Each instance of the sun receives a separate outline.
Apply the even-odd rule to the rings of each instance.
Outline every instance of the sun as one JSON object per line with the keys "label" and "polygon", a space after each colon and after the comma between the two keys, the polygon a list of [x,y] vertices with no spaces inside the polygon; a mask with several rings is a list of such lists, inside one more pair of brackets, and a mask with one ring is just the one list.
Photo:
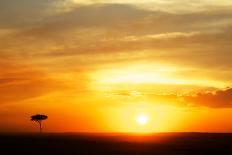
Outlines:
{"label": "sun", "polygon": [[148,115],[144,114],[139,114],[136,118],[136,122],[140,125],[146,125],[148,123],[149,119]]}

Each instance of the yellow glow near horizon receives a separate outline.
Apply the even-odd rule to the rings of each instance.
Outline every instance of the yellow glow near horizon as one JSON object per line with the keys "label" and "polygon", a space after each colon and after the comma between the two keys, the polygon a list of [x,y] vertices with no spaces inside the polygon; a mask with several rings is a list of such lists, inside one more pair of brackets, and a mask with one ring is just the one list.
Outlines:
{"label": "yellow glow near horizon", "polygon": [[[153,102],[139,102],[128,105],[123,105],[119,107],[118,106],[116,111],[115,108],[108,109],[108,114],[106,115],[111,115],[115,117],[109,118],[108,124],[115,130],[119,132],[124,131],[122,132],[141,133],[145,133],[162,132],[171,131],[186,123],[184,119],[186,116],[186,114],[182,108],[180,107],[164,105],[159,105]],[[113,120],[118,120],[116,121],[111,121]]]}
{"label": "yellow glow near horizon", "polygon": [[208,86],[212,86],[224,88],[227,84],[216,80],[204,78],[201,78],[197,79],[190,76],[182,76],[183,72],[190,72],[194,69],[190,68],[183,68],[185,67],[163,64],[152,64],[146,63],[148,64],[136,64],[128,65],[117,67],[117,68],[112,66],[112,68],[95,70],[97,71],[91,73],[91,77],[94,85],[92,87],[95,89],[102,89],[97,87],[100,86],[100,87],[105,85],[110,86],[115,86],[119,84],[124,84],[128,85],[133,84],[162,84],[183,85],[187,85]]}
{"label": "yellow glow near horizon", "polygon": [[109,70],[101,70],[96,72],[95,75],[100,83],[115,83],[113,84],[122,83],[136,84],[151,83],[163,83],[167,84],[168,83],[181,84],[185,84],[186,82],[182,80],[175,79],[175,78],[170,76],[170,74],[174,73],[178,70],[177,69],[176,67],[166,65],[153,67],[152,68],[150,64],[143,65],[139,64],[134,64],[136,65],[130,65],[120,68],[112,68]]}

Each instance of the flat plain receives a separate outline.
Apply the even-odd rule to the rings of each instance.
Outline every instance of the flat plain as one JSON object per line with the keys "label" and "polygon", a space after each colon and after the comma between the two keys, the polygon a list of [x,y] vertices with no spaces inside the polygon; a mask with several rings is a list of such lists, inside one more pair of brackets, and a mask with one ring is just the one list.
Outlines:
{"label": "flat plain", "polygon": [[139,155],[208,155],[215,154],[220,155],[232,155],[232,134],[228,133],[167,133],[145,134],[119,134],[121,133],[108,134],[98,133],[100,134],[74,133],[52,133],[34,134],[30,133],[24,134],[14,134],[0,134],[0,146],[1,154],[30,154],[32,155],[37,154],[41,155],[45,154],[52,155],[74,155],[72,154],[82,155]]}

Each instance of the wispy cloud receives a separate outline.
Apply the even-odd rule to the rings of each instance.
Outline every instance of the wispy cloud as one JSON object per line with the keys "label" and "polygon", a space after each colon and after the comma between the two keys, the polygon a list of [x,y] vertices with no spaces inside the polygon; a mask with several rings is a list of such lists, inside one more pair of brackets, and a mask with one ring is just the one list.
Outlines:
{"label": "wispy cloud", "polygon": [[232,89],[230,88],[224,89],[208,88],[208,90],[204,90],[198,89],[199,93],[194,92],[193,94],[191,93],[182,93],[175,94],[177,93],[165,93],[149,92],[131,91],[118,91],[112,92],[108,94],[109,97],[114,98],[120,99],[126,101],[134,100],[134,102],[140,99],[141,100],[145,100],[154,104],[161,105],[174,105],[182,107],[198,107],[219,108],[231,108],[232,106]]}
{"label": "wispy cloud", "polygon": [[[2,1],[5,7],[2,11],[0,18],[5,22],[0,23],[0,37],[1,45],[0,60],[9,64],[24,64],[35,66],[45,74],[32,76],[30,73],[18,72],[11,76],[2,75],[1,80],[4,85],[16,83],[8,88],[1,88],[3,92],[13,92],[22,88],[31,87],[31,96],[36,96],[53,90],[47,91],[48,87],[56,87],[53,83],[48,75],[51,71],[62,78],[66,76],[67,72],[73,73],[81,79],[92,70],[108,67],[112,64],[125,64],[129,61],[130,63],[145,62],[152,64],[170,64],[180,68],[173,76],[191,81],[205,78],[205,81],[210,81],[207,87],[220,86],[216,82],[230,86],[232,74],[230,68],[232,60],[231,53],[231,30],[232,24],[231,17],[231,10],[226,6],[215,6],[211,9],[196,10],[189,12],[173,12],[166,9],[158,10],[139,7],[130,2],[122,4],[116,3],[107,4],[103,3],[99,4],[92,4],[76,6],[67,11],[62,11],[54,13],[48,13],[55,7],[67,5],[59,1],[53,2],[44,1],[30,2],[25,0],[26,5],[20,5],[19,8],[7,1]],[[174,4],[174,1],[167,1],[166,5]],[[183,71],[181,66],[192,69]],[[13,98],[26,98],[22,92],[21,96]],[[197,1],[192,1],[191,5],[200,3]],[[17,67],[12,70],[22,70]],[[26,74],[30,74],[31,76],[26,78]],[[182,2],[176,1],[176,5]],[[75,71],[81,69],[81,73]],[[17,74],[23,74],[22,78]],[[42,12],[43,8],[48,11]],[[11,70],[7,66],[6,70]],[[204,75],[204,77],[199,77],[199,75]],[[204,1],[205,5],[209,3]],[[37,9],[33,9],[36,5]]]}
{"label": "wispy cloud", "polygon": [[1,64],[0,75],[0,98],[1,102],[0,104],[19,103],[24,100],[30,99],[46,95],[52,92],[58,91],[62,88],[65,88],[65,85],[61,82],[57,80],[55,80],[50,77],[43,72],[38,69],[24,65],[8,64]]}
{"label": "wispy cloud", "polygon": [[213,108],[231,108],[232,106],[232,89],[230,88],[228,88],[224,90],[219,90],[212,92],[207,92],[199,93],[193,96],[187,96],[185,97],[185,101],[196,105],[212,107]]}

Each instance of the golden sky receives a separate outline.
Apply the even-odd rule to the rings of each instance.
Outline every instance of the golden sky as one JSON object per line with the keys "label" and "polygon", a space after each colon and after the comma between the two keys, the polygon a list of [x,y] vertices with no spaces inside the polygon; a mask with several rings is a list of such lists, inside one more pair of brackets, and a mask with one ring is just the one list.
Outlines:
{"label": "golden sky", "polygon": [[[41,113],[47,114],[49,118],[45,123],[45,130],[51,132],[65,132],[69,131],[84,132],[157,132],[180,131],[223,132],[232,132],[232,73],[231,67],[232,63],[232,0],[102,0],[19,0],[0,0],[0,7],[0,132],[6,132],[37,131],[37,127],[30,120],[30,115]],[[136,117],[146,115],[149,120],[146,125],[142,126],[136,122]]]}

